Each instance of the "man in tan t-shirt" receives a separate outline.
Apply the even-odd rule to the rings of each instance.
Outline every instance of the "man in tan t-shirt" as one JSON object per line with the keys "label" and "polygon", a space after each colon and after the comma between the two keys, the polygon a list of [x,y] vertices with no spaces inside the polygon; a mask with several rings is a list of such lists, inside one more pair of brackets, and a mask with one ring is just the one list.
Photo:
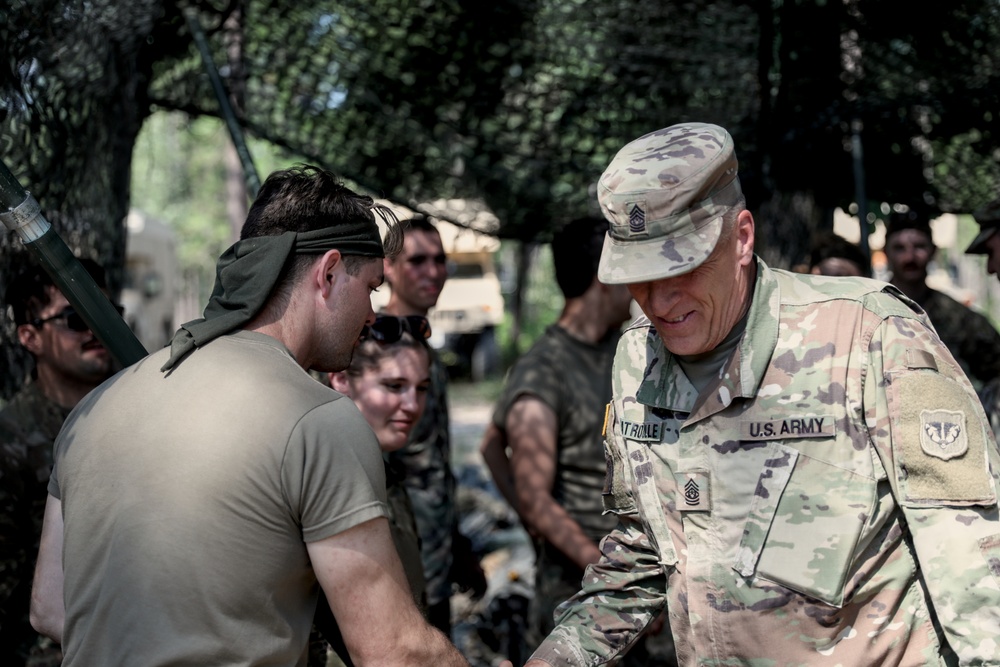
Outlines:
{"label": "man in tan t-shirt", "polygon": [[65,665],[267,664],[302,665],[319,589],[325,594],[355,663],[389,665],[467,665],[451,644],[423,620],[412,599],[386,521],[384,476],[378,443],[351,400],[314,381],[307,371],[333,372],[347,367],[363,325],[374,320],[369,294],[383,282],[382,256],[399,251],[398,229],[390,223],[384,249],[373,214],[383,209],[340,185],[330,173],[310,166],[272,173],[251,208],[240,240],[219,259],[217,283],[203,319],[182,325],[169,346],[119,373],[88,396],[71,415],[58,440],[33,595],[32,622],[38,630],[63,642]]}

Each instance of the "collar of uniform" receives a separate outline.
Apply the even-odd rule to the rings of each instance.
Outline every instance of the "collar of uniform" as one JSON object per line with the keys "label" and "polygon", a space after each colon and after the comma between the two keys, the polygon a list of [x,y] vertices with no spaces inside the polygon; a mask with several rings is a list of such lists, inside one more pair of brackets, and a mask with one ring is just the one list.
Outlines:
{"label": "collar of uniform", "polygon": [[685,425],[701,420],[726,408],[737,398],[747,398],[756,395],[777,342],[780,290],[776,279],[764,261],[757,257],[757,277],[746,327],[747,332],[729,360],[725,364],[719,380],[705,389],[699,396],[674,357],[663,347],[662,342],[650,325],[648,362],[645,374],[636,396],[639,402],[646,405],[691,413]]}
{"label": "collar of uniform", "polygon": [[642,378],[633,378],[630,383],[626,377],[621,378],[622,386],[634,385],[638,379],[636,402],[647,406],[685,413],[690,412],[697,397],[697,391],[684,373],[679,363],[665,348],[657,332],[649,320],[642,316],[623,335],[616,358],[626,360],[625,364],[616,363],[616,371],[626,375],[642,370]]}

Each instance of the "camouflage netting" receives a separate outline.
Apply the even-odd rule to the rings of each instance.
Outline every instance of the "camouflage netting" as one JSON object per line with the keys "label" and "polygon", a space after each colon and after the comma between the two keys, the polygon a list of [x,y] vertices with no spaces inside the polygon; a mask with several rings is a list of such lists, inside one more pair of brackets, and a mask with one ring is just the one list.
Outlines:
{"label": "camouflage netting", "polygon": [[[74,250],[108,264],[114,287],[120,286],[132,146],[145,116],[158,109],[217,115],[219,109],[180,8],[194,9],[246,131],[339,173],[373,193],[412,206],[445,196],[481,199],[498,216],[500,236],[543,241],[564,222],[595,209],[592,185],[619,146],[645,132],[686,119],[716,122],[729,128],[737,141],[745,192],[758,217],[758,243],[771,263],[788,266],[807,248],[809,233],[854,199],[854,174],[849,149],[856,120],[863,131],[868,197],[874,201],[920,202],[931,210],[971,210],[991,197],[1000,175],[996,151],[1000,81],[1000,21],[995,0],[974,0],[957,7],[929,5],[916,12],[903,0],[854,0],[844,3],[751,3],[693,0],[658,3],[576,0],[413,0],[209,0],[181,4],[168,0],[6,0],[0,11],[0,154]],[[25,367],[5,317],[0,332],[5,397],[19,384]],[[19,249],[9,235],[0,242],[0,259]]]}

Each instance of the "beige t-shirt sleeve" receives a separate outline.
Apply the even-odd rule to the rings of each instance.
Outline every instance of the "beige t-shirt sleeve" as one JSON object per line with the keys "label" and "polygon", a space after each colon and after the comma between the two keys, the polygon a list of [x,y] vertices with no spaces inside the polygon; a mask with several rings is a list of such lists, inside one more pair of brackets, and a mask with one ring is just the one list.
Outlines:
{"label": "beige t-shirt sleeve", "polygon": [[282,483],[285,500],[291,513],[301,525],[303,540],[309,542],[321,540],[377,517],[388,516],[383,460],[374,434],[352,401],[344,397],[319,406],[303,416],[290,435],[282,467]]}

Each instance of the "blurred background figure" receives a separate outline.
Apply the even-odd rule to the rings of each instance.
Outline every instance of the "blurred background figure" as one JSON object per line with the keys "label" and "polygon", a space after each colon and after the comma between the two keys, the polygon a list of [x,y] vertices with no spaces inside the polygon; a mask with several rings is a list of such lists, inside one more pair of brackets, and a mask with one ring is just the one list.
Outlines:
{"label": "blurred background figure", "polygon": [[[966,250],[966,254],[980,254],[987,255],[986,269],[989,274],[996,275],[1000,280],[1000,219],[1000,197],[975,212],[974,217],[980,227],[980,232]],[[995,436],[1000,440],[1000,376],[996,376],[991,380],[987,381],[981,391],[980,396],[989,419]]]}
{"label": "blurred background figure", "polygon": [[860,247],[832,231],[822,231],[814,235],[811,246],[808,272],[815,275],[838,276],[869,276],[868,268],[869,264]]}
{"label": "blurred background figure", "polygon": [[996,233],[1000,230],[1000,197],[989,204],[975,212],[973,216],[980,227],[980,232],[967,249],[966,254],[980,254],[987,255],[987,270],[989,274],[996,275],[1000,280],[1000,234]]}
{"label": "blurred background figure", "polygon": [[927,285],[928,265],[935,257],[936,247],[932,239],[929,217],[921,211],[911,208],[892,211],[887,222],[885,253],[891,276],[890,282],[925,310],[939,336],[979,392],[986,383],[1000,376],[1000,335],[986,317]]}
{"label": "blurred background figure", "polygon": [[[75,311],[44,269],[25,255],[7,288],[5,299],[12,309],[19,343],[29,352],[35,363],[31,377],[0,413],[0,664],[7,666],[31,665],[37,667],[60,664],[62,655],[58,645],[38,634],[29,623],[30,592],[41,530],[51,467],[53,442],[70,411],[89,392],[112,374],[114,362],[108,351]],[[85,258],[80,262],[101,289],[106,289],[105,272],[95,261]]]}

